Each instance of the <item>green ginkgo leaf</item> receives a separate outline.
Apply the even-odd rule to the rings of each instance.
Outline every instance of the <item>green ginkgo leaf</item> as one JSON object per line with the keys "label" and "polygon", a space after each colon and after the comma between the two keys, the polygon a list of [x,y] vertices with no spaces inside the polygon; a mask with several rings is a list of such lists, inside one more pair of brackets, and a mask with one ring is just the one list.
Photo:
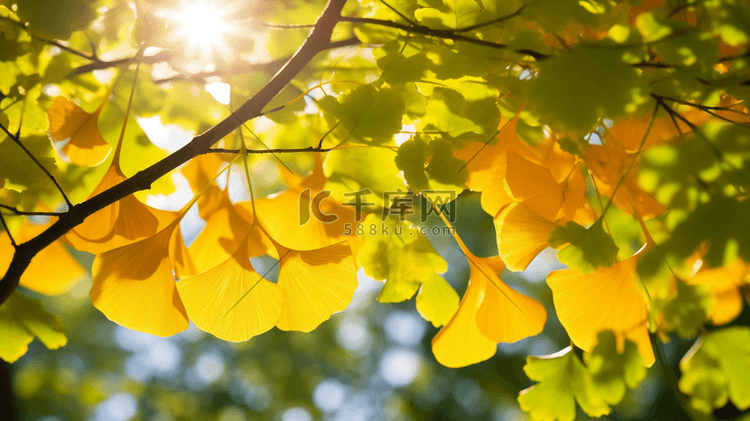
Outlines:
{"label": "green ginkgo leaf", "polygon": [[518,401],[522,409],[526,411],[531,421],[573,421],[576,417],[576,402],[589,416],[600,417],[610,413],[611,409],[605,400],[598,391],[592,375],[574,353],[569,346],[558,353],[542,357],[529,356],[524,367],[525,372],[530,379],[539,382],[519,394]]}
{"label": "green ginkgo leaf", "polygon": [[682,374],[679,383],[680,390],[691,396],[690,403],[694,408],[709,414],[713,409],[725,406],[728,397],[738,409],[744,410],[750,407],[750,372],[741,368],[750,366],[750,328],[743,326],[735,326],[708,333],[701,338],[679,363]]}
{"label": "green ginkgo leaf", "polygon": [[565,244],[569,244],[558,252],[558,259],[569,267],[577,269],[583,273],[590,273],[595,271],[600,267],[610,267],[616,262],[617,253],[619,249],[610,235],[604,230],[601,218],[592,224],[588,229],[573,221],[569,221],[565,226],[555,228],[550,235],[549,240],[550,247],[559,247]]}
{"label": "green ginkgo leaf", "polygon": [[645,377],[647,370],[639,353],[636,344],[628,340],[625,341],[622,353],[618,349],[617,339],[613,331],[603,331],[598,334],[598,342],[590,354],[584,354],[584,359],[598,391],[606,402],[611,405],[615,405],[621,402],[628,388],[635,388]]}
{"label": "green ginkgo leaf", "polygon": [[8,362],[14,362],[27,352],[29,343],[36,337],[49,349],[56,349],[65,345],[67,341],[65,334],[65,329],[58,317],[45,311],[43,302],[25,297],[16,291],[0,308],[0,358]]}
{"label": "green ginkgo leaf", "polygon": [[432,322],[433,326],[438,327],[445,325],[457,311],[459,306],[459,297],[457,293],[449,283],[442,277],[436,273],[433,273],[423,280],[419,292],[416,299],[416,306],[417,310],[424,319]]}

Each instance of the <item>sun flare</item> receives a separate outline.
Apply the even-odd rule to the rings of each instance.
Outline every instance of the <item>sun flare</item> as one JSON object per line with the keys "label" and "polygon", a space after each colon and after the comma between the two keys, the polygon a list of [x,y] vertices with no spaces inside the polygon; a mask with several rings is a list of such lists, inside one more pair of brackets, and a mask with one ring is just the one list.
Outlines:
{"label": "sun flare", "polygon": [[210,60],[214,54],[226,54],[231,52],[230,46],[227,42],[227,36],[239,33],[239,29],[230,21],[233,9],[227,6],[226,2],[222,2],[210,0],[184,0],[177,8],[164,13],[164,17],[175,24],[173,35],[174,39],[186,41],[187,55],[194,56],[203,60]]}

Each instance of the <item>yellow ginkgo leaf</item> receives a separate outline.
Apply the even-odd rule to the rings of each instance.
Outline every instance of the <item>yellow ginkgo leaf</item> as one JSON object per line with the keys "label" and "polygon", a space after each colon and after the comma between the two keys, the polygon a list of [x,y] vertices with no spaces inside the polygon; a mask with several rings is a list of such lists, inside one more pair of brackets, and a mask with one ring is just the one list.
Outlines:
{"label": "yellow ginkgo leaf", "polygon": [[515,202],[508,205],[500,211],[494,219],[499,255],[511,271],[523,271],[538,254],[548,246],[548,239],[552,231],[557,227],[555,223],[541,217],[521,204]]}
{"label": "yellow ginkgo leaf", "polygon": [[[223,166],[229,164],[218,154],[205,154],[194,158],[188,162],[182,170],[182,174],[187,178],[194,191],[199,191],[209,184],[216,174],[221,170]],[[222,198],[225,194],[217,185],[212,185],[208,189],[197,201],[199,214],[204,220],[208,220],[213,212],[222,207]]]}
{"label": "yellow ginkgo leaf", "polygon": [[227,192],[220,192],[220,205],[209,215],[204,228],[193,242],[188,250],[190,254],[190,258],[195,266],[196,273],[200,273],[216,266],[231,256],[238,248],[250,231],[251,225],[246,219],[241,216],[230,201]]}
{"label": "yellow ginkgo leaf", "polygon": [[266,280],[254,270],[250,262],[250,257],[254,254],[262,254],[266,252],[262,246],[256,253],[250,253],[248,245],[260,245],[260,230],[255,229],[240,244],[234,254],[214,268],[193,277],[188,278],[177,283],[177,287],[189,317],[199,328],[224,340],[237,342],[246,340],[272,329],[281,315],[284,298],[284,291],[280,286]]}
{"label": "yellow ginkgo leaf", "polygon": [[554,304],[559,320],[568,333],[574,344],[590,353],[597,342],[598,333],[607,330],[614,331],[618,339],[618,346],[622,347],[626,338],[637,344],[639,352],[648,366],[653,365],[654,357],[648,330],[648,312],[644,296],[637,285],[636,264],[640,254],[608,267],[604,267],[590,274],[581,274],[578,270],[570,269],[554,271],[548,275],[547,282],[552,290]]}
{"label": "yellow ginkgo leaf", "polygon": [[[609,142],[603,145],[591,145],[584,154],[584,159],[589,170],[593,173],[599,193],[611,198],[614,190],[629,164],[631,157]],[[637,165],[633,165],[623,181],[621,187],[612,198],[613,202],[617,207],[630,214],[637,214],[644,219],[650,219],[663,213],[667,208],[658,202],[654,197],[639,186],[637,180]]]}
{"label": "yellow ginkgo leaf", "polygon": [[486,284],[484,299],[477,312],[476,321],[482,334],[495,342],[511,343],[542,332],[547,317],[547,313],[543,306],[537,301],[512,289],[501,280],[497,274],[503,270],[504,266],[498,257],[488,259],[484,259],[473,256],[470,261],[471,269],[471,279],[479,281],[483,279]]}
{"label": "yellow ginkgo leaf", "polygon": [[687,280],[688,283],[693,285],[700,284],[706,285],[714,301],[708,316],[715,325],[722,325],[730,322],[737,318],[741,312],[743,307],[743,299],[739,288],[746,283],[745,278],[748,273],[747,263],[739,259],[732,264],[727,266],[716,268],[708,268],[699,270],[696,274]]}
{"label": "yellow ginkgo leaf", "polygon": [[432,350],[437,361],[445,366],[453,368],[463,367],[489,359],[496,353],[497,347],[496,342],[486,337],[480,330],[477,320],[477,313],[485,297],[487,289],[487,283],[483,277],[470,279],[468,287],[462,299],[458,310],[451,319],[438,333],[432,340]]}
{"label": "yellow ginkgo leaf", "polygon": [[455,156],[467,162],[465,171],[469,171],[467,185],[472,191],[482,191],[481,202],[482,208],[491,215],[496,215],[501,208],[513,200],[508,194],[502,181],[506,176],[506,151],[513,151],[522,157],[536,163],[540,163],[539,159],[531,149],[517,137],[516,129],[520,112],[509,121],[505,120],[500,123],[502,128],[497,137],[496,143],[489,145],[486,139],[469,144],[466,148],[455,152]]}
{"label": "yellow ginkgo leaf", "polygon": [[526,159],[510,149],[506,154],[507,159],[506,182],[513,199],[538,215],[550,221],[555,221],[563,206],[563,190],[547,168]]}
{"label": "yellow ginkgo leaf", "polygon": [[[197,274],[198,270],[192,260],[184,241],[179,224],[177,224],[171,239],[169,247],[169,253],[171,257],[173,268],[177,277],[181,278]],[[157,218],[158,222],[157,232],[164,229],[176,221],[177,218],[181,218],[180,212],[172,211],[168,211],[152,208],[148,208],[151,213]]]}
{"label": "yellow ginkgo leaf", "polygon": [[61,96],[57,96],[48,110],[49,132],[52,137],[59,141],[69,140],[61,149],[72,162],[77,165],[88,166],[94,166],[102,162],[110,152],[111,147],[101,136],[98,126],[98,118],[103,108],[104,103],[93,113],[88,113],[72,101]]}
{"label": "yellow ginkgo leaf", "polygon": [[[62,244],[62,240],[58,240],[40,251],[33,259],[21,277],[19,285],[40,293],[50,295],[58,295],[66,292],[79,282],[86,277],[87,272],[70,254]],[[14,250],[7,235],[4,231],[0,236],[0,272],[5,273],[14,255]],[[40,225],[24,224],[14,238],[18,241],[23,242],[28,241],[46,229],[50,225]]]}
{"label": "yellow ginkgo leaf", "polygon": [[[90,216],[82,223],[66,234],[66,238],[76,249],[97,254],[129,244],[139,239],[153,235],[157,231],[158,221],[147,206],[143,205],[134,195],[130,195],[102,209]],[[89,197],[90,198],[126,180],[117,163],[113,162],[101,181]]]}
{"label": "yellow ginkgo leaf", "polygon": [[119,248],[111,250],[97,256],[92,267],[93,282],[90,294],[93,305],[111,320],[131,329],[160,336],[169,336],[185,330],[188,326],[188,318],[175,283],[170,256],[170,246],[173,235],[178,223],[174,222],[153,236]]}
{"label": "yellow ginkgo leaf", "polygon": [[[589,204],[586,200],[586,180],[583,172],[578,166],[574,166],[568,176],[561,184],[563,191],[563,215],[566,221],[575,220],[580,209],[585,207]],[[587,221],[593,223],[594,219]]]}
{"label": "yellow ginkgo leaf", "polygon": [[281,330],[310,332],[334,314],[344,310],[350,303],[357,285],[356,271],[349,246],[346,241],[316,250],[304,251],[291,250],[277,244],[280,261],[278,284],[285,291],[285,300],[281,315],[276,326]]}
{"label": "yellow ginkgo leaf", "polygon": [[[345,240],[346,226],[354,226],[354,211],[343,206],[323,191],[326,179],[323,170],[322,159],[317,155],[312,173],[307,177],[290,186],[286,191],[272,198],[260,199],[256,201],[256,208],[260,221],[273,239],[285,247],[297,250],[313,250],[332,245]],[[252,207],[247,202],[244,207],[247,211]],[[296,177],[288,177],[289,181],[294,182]]]}

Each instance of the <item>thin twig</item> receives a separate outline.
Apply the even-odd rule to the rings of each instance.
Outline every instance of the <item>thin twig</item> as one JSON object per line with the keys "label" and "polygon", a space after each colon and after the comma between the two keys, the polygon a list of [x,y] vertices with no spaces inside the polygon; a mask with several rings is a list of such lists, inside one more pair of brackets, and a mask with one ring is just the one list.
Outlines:
{"label": "thin twig", "polygon": [[[105,61],[97,60],[91,63],[73,69],[65,78],[71,78],[77,75],[88,73],[96,70],[100,70],[118,66],[129,63],[133,60],[137,58],[137,53],[135,56],[109,61]],[[167,50],[164,50],[150,56],[146,56],[142,59],[144,64],[151,64],[168,61],[172,59],[173,53]]]}
{"label": "thin twig", "polygon": [[258,22],[259,25],[269,28],[274,29],[307,29],[312,28],[316,25],[312,24],[275,24],[262,22]]}
{"label": "thin twig", "polygon": [[69,208],[73,206],[61,186],[56,179],[41,163],[23,144],[15,135],[11,134],[5,126],[0,122],[0,128],[32,159],[35,163],[47,176],[55,185],[63,197],[65,201]]}
{"label": "thin twig", "polygon": [[520,15],[521,12],[529,5],[525,4],[520,6],[516,11],[508,15],[502,16],[483,23],[481,23],[453,30],[451,31],[458,32],[464,32],[495,24],[500,23],[504,21]]}
{"label": "thin twig", "polygon": [[527,49],[514,49],[506,44],[495,43],[465,36],[454,32],[454,30],[449,31],[432,29],[424,26],[409,26],[386,20],[372,18],[352,17],[342,17],[340,21],[355,23],[366,24],[370,24],[388,27],[405,31],[405,32],[416,33],[429,36],[456,41],[462,41],[497,49],[510,50],[520,54],[529,55],[537,60],[541,60],[549,57],[548,55],[535,51]]}
{"label": "thin twig", "polygon": [[404,14],[402,13],[394,7],[387,3],[383,0],[380,0],[380,2],[403,19],[413,26],[418,26],[415,22],[410,19]]}
{"label": "thin twig", "polygon": [[[320,148],[311,146],[304,148],[276,149],[247,149],[245,154],[271,154],[290,153],[313,152],[328,152],[335,149],[333,148]],[[204,154],[211,153],[232,154],[236,154],[240,153],[240,149],[211,148],[201,153]]]}
{"label": "thin twig", "polygon": [[59,42],[54,40],[49,39],[35,34],[30,31],[28,26],[24,22],[16,21],[6,16],[0,17],[0,18],[17,26],[27,32],[30,37],[37,40],[54,46],[60,49],[89,60],[94,61],[98,61],[98,58],[94,55],[90,55],[74,49]]}
{"label": "thin twig", "polygon": [[1,212],[0,215],[0,222],[2,222],[2,224],[7,234],[12,246],[16,249],[17,245],[5,221],[4,217]]}
{"label": "thin twig", "polygon": [[731,111],[736,112],[741,115],[747,116],[748,115],[740,111],[727,108],[723,107],[712,107],[690,102],[677,99],[654,94],[654,96],[659,98],[663,100],[668,100],[680,104],[698,109],[723,121],[743,127],[750,128],[749,124],[744,124],[730,119],[722,116],[713,112],[712,110],[720,110]]}
{"label": "thin twig", "polygon": [[11,211],[13,214],[21,216],[60,216],[64,214],[64,212],[37,212],[21,211],[14,207],[6,205],[0,204],[0,208],[2,208]]}

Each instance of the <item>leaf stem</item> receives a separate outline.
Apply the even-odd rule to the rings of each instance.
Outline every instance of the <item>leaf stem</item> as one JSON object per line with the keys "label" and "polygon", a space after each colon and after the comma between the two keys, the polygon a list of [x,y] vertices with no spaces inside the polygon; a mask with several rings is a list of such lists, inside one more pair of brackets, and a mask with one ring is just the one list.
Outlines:
{"label": "leaf stem", "polygon": [[137,84],[139,72],[145,47],[141,47],[141,48],[136,55],[137,61],[132,84],[122,128],[113,158],[113,165],[117,165],[119,169],[119,160],[123,141],[132,106],[135,91]]}

